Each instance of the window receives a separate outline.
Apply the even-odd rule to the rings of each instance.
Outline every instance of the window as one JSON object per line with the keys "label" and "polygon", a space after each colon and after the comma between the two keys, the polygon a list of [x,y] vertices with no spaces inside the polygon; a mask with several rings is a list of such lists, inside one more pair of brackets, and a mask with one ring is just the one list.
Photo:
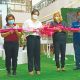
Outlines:
{"label": "window", "polygon": [[10,12],[10,10],[14,11],[18,11],[31,12],[32,8],[32,2],[29,0],[10,0],[8,1],[12,3],[8,3],[8,8]]}

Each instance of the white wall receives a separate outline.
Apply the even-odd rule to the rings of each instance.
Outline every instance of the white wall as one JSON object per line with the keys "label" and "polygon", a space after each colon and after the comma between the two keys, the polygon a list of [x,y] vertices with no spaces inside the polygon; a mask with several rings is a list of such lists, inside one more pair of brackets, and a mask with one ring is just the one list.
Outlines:
{"label": "white wall", "polygon": [[10,12],[15,16],[16,20],[15,18],[16,23],[23,23],[23,22],[31,17],[31,14],[30,13],[20,12]]}
{"label": "white wall", "polygon": [[6,20],[5,20],[7,13],[7,5],[1,4],[0,5],[0,13],[2,16],[2,25],[3,27],[6,23]]}

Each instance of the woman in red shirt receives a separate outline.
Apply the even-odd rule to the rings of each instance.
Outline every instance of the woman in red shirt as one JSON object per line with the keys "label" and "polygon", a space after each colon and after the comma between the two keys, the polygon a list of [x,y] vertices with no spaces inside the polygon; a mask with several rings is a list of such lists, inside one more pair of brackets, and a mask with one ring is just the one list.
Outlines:
{"label": "woman in red shirt", "polygon": [[11,64],[12,66],[12,70],[13,70],[12,74],[15,75],[16,75],[17,61],[18,52],[19,46],[19,38],[21,35],[21,31],[20,33],[17,29],[18,27],[15,23],[15,17],[11,14],[10,14],[6,16],[6,22],[7,22],[6,26],[2,27],[5,29],[12,29],[12,28],[16,30],[12,30],[6,31],[1,34],[2,36],[3,38],[4,36],[4,48],[6,57],[5,58],[5,63],[8,76],[9,75],[11,75]]}

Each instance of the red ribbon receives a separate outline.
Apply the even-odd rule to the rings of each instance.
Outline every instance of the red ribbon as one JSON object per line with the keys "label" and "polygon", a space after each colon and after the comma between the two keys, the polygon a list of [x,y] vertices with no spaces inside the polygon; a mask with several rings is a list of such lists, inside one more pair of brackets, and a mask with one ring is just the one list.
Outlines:
{"label": "red ribbon", "polygon": [[0,29],[0,33],[4,33],[9,31],[13,31],[18,30],[20,32],[24,31],[20,28],[16,29],[11,29],[13,28],[9,29]]}
{"label": "red ribbon", "polygon": [[80,30],[80,28],[77,28],[65,27],[61,25],[61,26],[56,27],[48,25],[44,25],[43,27],[44,27],[41,31],[42,36],[43,35],[52,36],[54,33],[59,31],[59,29],[62,31],[66,32],[70,31],[71,32],[79,32]]}
{"label": "red ribbon", "polygon": [[[10,29],[0,29],[0,33],[4,33],[9,31],[12,30],[18,30],[20,32],[24,31],[29,32],[37,32],[38,33],[39,31],[40,35],[43,35],[52,36],[52,34],[55,34],[53,33],[58,32],[57,27],[55,29],[54,25],[53,27],[47,27],[47,24],[46,26],[42,26],[44,27],[40,29],[35,29],[32,31],[28,30],[30,31],[26,30],[21,29],[23,28],[13,29],[14,28]],[[80,30],[80,28],[72,28],[61,26],[63,27],[59,27],[61,31],[65,31],[66,32],[70,31],[73,32],[79,32]]]}

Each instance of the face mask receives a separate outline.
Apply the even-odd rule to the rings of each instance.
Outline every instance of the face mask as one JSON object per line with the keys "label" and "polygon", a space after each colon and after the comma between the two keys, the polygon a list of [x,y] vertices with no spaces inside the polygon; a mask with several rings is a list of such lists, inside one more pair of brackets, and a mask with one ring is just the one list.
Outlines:
{"label": "face mask", "polygon": [[55,20],[58,21],[60,20],[60,17],[55,17]]}
{"label": "face mask", "polygon": [[15,21],[13,20],[8,20],[8,24],[12,24],[10,25],[14,24]]}
{"label": "face mask", "polygon": [[33,19],[37,20],[38,18],[38,16],[36,15],[31,16],[33,17]]}
{"label": "face mask", "polygon": [[77,16],[77,19],[80,20],[80,16]]}

